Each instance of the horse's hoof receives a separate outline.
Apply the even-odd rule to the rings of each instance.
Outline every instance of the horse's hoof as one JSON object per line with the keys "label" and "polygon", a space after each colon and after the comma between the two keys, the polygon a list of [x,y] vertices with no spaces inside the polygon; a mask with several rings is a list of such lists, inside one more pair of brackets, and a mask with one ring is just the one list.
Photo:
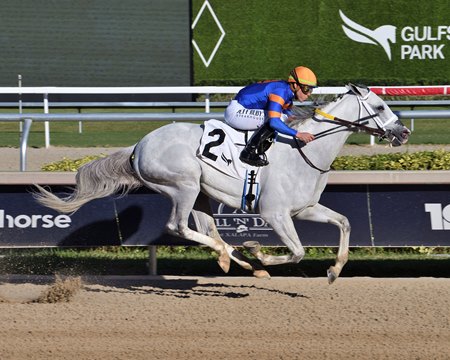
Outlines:
{"label": "horse's hoof", "polygon": [[265,279],[269,279],[271,278],[269,273],[265,270],[254,270],[253,274],[256,278]]}
{"label": "horse's hoof", "polygon": [[243,245],[253,256],[261,250],[261,246],[259,242],[257,241],[247,241],[243,243]]}
{"label": "horse's hoof", "polygon": [[327,271],[328,283],[331,285],[338,277],[338,273],[337,275],[333,268],[334,267],[330,267]]}
{"label": "horse's hoof", "polygon": [[228,273],[230,268],[230,265],[231,261],[229,256],[227,252],[225,251],[223,251],[220,255],[218,259],[218,263],[221,268],[224,272],[224,273]]}

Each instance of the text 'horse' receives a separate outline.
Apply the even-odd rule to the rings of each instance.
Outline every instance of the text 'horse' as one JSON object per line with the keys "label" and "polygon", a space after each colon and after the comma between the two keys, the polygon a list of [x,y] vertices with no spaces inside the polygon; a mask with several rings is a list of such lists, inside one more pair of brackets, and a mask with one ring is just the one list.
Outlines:
{"label": "text 'horse'", "polygon": [[[39,186],[35,197],[42,204],[60,212],[72,213],[89,201],[118,193],[122,194],[139,187],[144,186],[171,199],[172,207],[171,214],[166,226],[168,233],[211,247],[219,254],[219,264],[226,273],[229,269],[231,259],[258,277],[270,276],[261,265],[271,265],[300,262],[305,253],[295,229],[293,219],[307,220],[336,225],[340,231],[339,247],[335,264],[328,269],[328,279],[331,284],[339,275],[348,258],[350,224],[346,217],[318,203],[327,182],[328,170],[350,134],[355,131],[363,131],[387,140],[397,146],[406,142],[410,132],[399,120],[382,99],[365,87],[349,84],[347,92],[316,111],[315,115],[303,121],[294,121],[291,126],[316,135],[316,140],[302,147],[292,138],[279,136],[268,153],[269,165],[260,169],[260,195],[256,211],[273,229],[290,251],[290,255],[273,256],[262,253],[258,242],[243,243],[260,262],[249,259],[222,240],[216,227],[208,201],[208,197],[235,209],[241,208],[243,181],[228,176],[200,160],[197,153],[204,127],[197,124],[175,123],[164,126],[148,134],[134,146],[123,149],[107,157],[92,161],[79,169],[76,178],[76,187],[68,197],[60,198]],[[192,212],[197,226],[196,231],[188,227],[188,218]]]}

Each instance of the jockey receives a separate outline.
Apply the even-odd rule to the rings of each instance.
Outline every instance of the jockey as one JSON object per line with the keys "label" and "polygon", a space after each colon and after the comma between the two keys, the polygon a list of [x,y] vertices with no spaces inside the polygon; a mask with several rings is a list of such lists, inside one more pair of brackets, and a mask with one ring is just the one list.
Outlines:
{"label": "jockey", "polygon": [[253,166],[265,166],[269,163],[263,153],[270,147],[264,144],[267,140],[271,140],[277,132],[295,137],[307,144],[315,138],[312,134],[305,132],[298,132],[284,123],[282,118],[286,119],[291,115],[290,109],[293,105],[293,98],[301,102],[307,100],[313,88],[317,86],[317,80],[315,75],[308,67],[300,66],[291,71],[287,81],[281,80],[258,82],[242,88],[225,110],[225,122],[232,127],[241,130],[256,130],[240,154],[240,160]]}

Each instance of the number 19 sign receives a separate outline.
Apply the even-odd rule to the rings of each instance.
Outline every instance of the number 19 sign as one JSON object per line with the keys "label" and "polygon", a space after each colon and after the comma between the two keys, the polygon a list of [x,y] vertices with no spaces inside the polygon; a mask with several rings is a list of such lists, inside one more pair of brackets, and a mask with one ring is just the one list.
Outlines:
{"label": "number 19 sign", "polygon": [[430,213],[431,226],[432,230],[450,230],[450,204],[442,208],[442,204],[438,203],[425,203],[425,211]]}

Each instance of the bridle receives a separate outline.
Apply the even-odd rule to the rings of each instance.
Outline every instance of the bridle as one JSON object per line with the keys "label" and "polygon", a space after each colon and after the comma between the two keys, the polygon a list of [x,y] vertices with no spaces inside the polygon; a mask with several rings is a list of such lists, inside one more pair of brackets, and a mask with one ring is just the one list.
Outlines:
{"label": "bridle", "polygon": [[385,131],[378,127],[374,128],[367,126],[363,123],[370,119],[377,117],[379,113],[371,114],[360,118],[354,121],[345,120],[334,116],[323,111],[319,109],[315,109],[315,113],[322,116],[327,119],[332,121],[338,125],[338,126],[321,132],[314,135],[315,139],[323,137],[329,135],[339,129],[343,127],[350,131],[360,132],[364,132],[370,135],[382,137],[385,133]]}
{"label": "bridle", "polygon": [[[380,140],[384,139],[386,136],[386,131],[385,126],[395,118],[393,118],[383,124],[379,119],[378,116],[383,109],[379,112],[375,112],[367,106],[365,102],[370,94],[370,93],[363,98],[357,97],[359,105],[359,117],[357,120],[353,121],[346,120],[332,115],[320,109],[315,109],[315,113],[312,120],[321,121],[328,121],[338,125],[337,126],[321,132],[314,134],[314,140],[330,135],[343,130],[358,132],[364,132],[370,135],[378,136]],[[331,169],[324,170],[314,165],[301,148],[306,144],[295,138],[299,153],[308,165],[322,174],[329,172]],[[369,119],[373,119],[377,125],[377,128],[373,128],[366,125]],[[361,116],[363,109],[370,115],[365,116]],[[327,120],[317,118],[316,114],[321,116]]]}
{"label": "bridle", "polygon": [[[334,132],[336,130],[343,127],[350,131],[360,132],[364,132],[370,135],[377,136],[381,138],[384,138],[386,131],[386,125],[392,121],[397,119],[396,116],[384,123],[383,124],[379,118],[379,114],[385,109],[381,108],[378,112],[367,106],[366,101],[370,95],[370,92],[363,97],[357,96],[354,93],[350,92],[346,94],[352,94],[356,96],[359,107],[359,115],[357,120],[351,121],[336,117],[320,109],[315,109],[315,114],[312,118],[317,121],[325,121],[322,119],[317,119],[316,114],[321,116],[326,119],[329,120],[338,125],[338,126],[314,135],[316,139]],[[377,126],[377,128],[366,126],[368,119],[374,119]],[[365,116],[362,115],[364,110],[369,115]]]}

